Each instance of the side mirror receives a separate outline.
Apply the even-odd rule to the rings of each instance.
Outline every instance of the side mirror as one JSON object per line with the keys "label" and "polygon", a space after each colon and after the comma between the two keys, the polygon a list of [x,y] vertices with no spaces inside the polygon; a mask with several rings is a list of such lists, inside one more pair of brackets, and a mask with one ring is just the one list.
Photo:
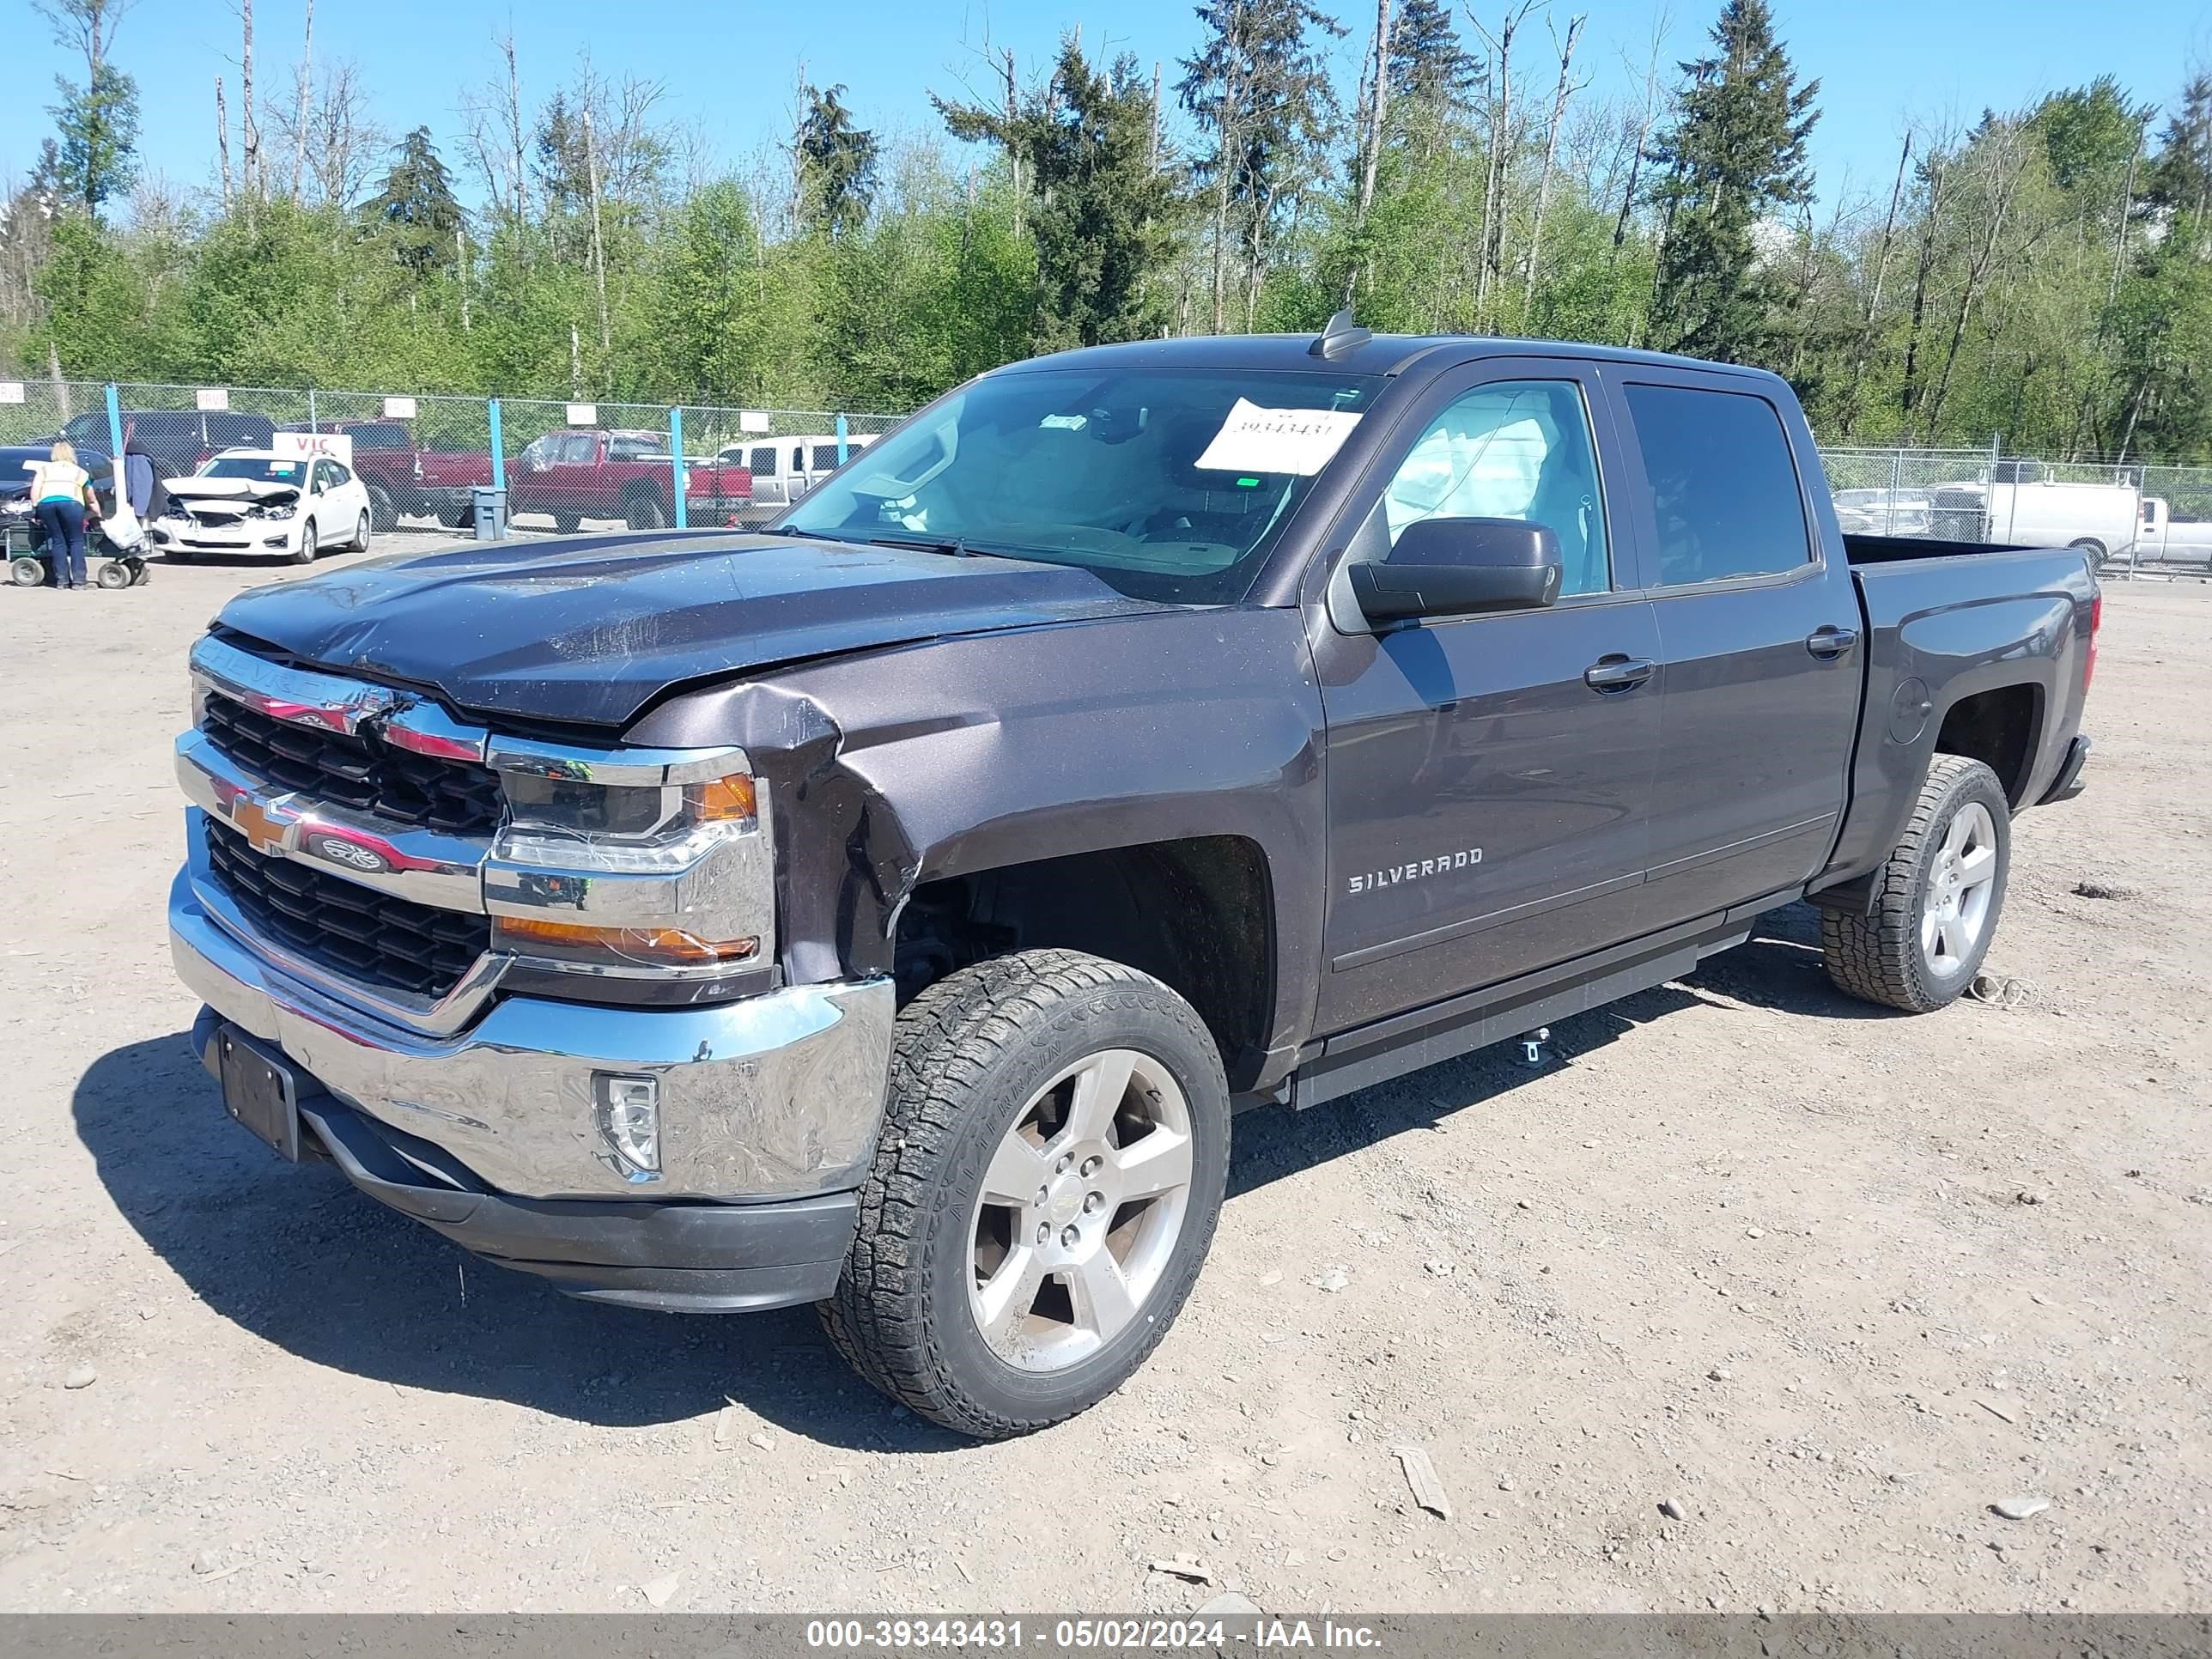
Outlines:
{"label": "side mirror", "polygon": [[1435,518],[1416,521],[1404,529],[1386,562],[1356,563],[1349,570],[1352,592],[1367,620],[1378,625],[1548,606],[1559,597],[1563,571],[1557,536],[1548,526],[1516,520],[1476,518]]}

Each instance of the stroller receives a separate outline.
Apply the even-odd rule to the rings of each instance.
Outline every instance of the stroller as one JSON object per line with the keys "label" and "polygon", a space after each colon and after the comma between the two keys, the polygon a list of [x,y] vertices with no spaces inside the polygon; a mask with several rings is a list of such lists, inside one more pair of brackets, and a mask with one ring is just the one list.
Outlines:
{"label": "stroller", "polygon": [[[143,527],[125,503],[118,502],[115,510],[86,528],[88,555],[101,561],[93,573],[94,580],[102,589],[117,590],[145,584],[150,579],[146,560],[147,539]],[[0,506],[0,546],[4,546],[12,585],[27,587],[46,585],[50,580],[51,557],[46,548],[46,535],[25,498]]]}

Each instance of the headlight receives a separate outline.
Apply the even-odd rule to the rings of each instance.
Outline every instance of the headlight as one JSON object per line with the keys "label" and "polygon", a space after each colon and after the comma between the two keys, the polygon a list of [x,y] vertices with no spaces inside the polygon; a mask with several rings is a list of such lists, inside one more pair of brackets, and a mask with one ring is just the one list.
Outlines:
{"label": "headlight", "polygon": [[264,507],[260,510],[260,515],[268,520],[289,520],[295,516],[296,510],[296,503],[284,503]]}
{"label": "headlight", "polygon": [[587,764],[501,771],[509,814],[485,873],[495,947],[581,973],[681,972],[687,978],[715,978],[755,963],[769,955],[774,925],[772,865],[760,784],[746,772],[684,780],[676,769],[653,769],[618,781],[592,781],[576,773],[612,769]]}

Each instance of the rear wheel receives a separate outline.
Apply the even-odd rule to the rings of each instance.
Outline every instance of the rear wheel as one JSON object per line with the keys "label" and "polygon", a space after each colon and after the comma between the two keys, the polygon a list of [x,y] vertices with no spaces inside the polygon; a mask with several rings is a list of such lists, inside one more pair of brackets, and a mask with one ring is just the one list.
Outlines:
{"label": "rear wheel", "polygon": [[966,1435],[996,1439],[1041,1428],[1085,1410],[1114,1391],[1146,1361],[1188,1297],[1219,1217],[1227,1165],[1230,1111],[1222,1067],[1209,1034],[1191,1007],[1166,985],[1134,969],[1076,951],[1027,951],[962,969],[922,991],[899,1016],[886,1124],[874,1167],[861,1193],[861,1224],[823,1322],[836,1346],[872,1385],[921,1415]]}
{"label": "rear wheel", "polygon": [[650,530],[666,527],[667,517],[665,507],[658,498],[648,495],[638,495],[629,497],[625,503],[625,521],[629,528],[635,530]]}
{"label": "rear wheel", "polygon": [[1902,840],[1875,878],[1873,908],[1866,915],[1822,914],[1824,964],[1832,982],[1854,997],[1913,1012],[1933,1012],[1954,1000],[1969,985],[1989,950],[2002,909],[2008,874],[2010,805],[1989,766],[1964,757],[1938,755],[1933,761]]}
{"label": "rear wheel", "polygon": [[127,588],[132,585],[133,579],[130,567],[124,562],[118,560],[102,563],[94,574],[94,580],[100,588],[113,591]]}
{"label": "rear wheel", "polygon": [[290,556],[293,562],[301,564],[313,564],[318,555],[318,539],[314,523],[311,516],[302,523],[299,544]]}
{"label": "rear wheel", "polygon": [[556,531],[563,534],[574,534],[580,529],[581,519],[573,514],[554,514],[553,518]]}
{"label": "rear wheel", "polygon": [[441,509],[434,515],[439,522],[447,528],[458,530],[470,527],[473,522],[473,506],[463,506]]}

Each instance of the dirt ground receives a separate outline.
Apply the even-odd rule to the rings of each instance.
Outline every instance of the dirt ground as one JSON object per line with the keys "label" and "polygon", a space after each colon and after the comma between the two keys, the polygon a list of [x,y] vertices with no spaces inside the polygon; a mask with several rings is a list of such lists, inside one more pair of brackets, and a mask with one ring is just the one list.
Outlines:
{"label": "dirt ground", "polygon": [[[184,1041],[194,1006],[170,973],[161,918],[181,822],[167,749],[184,717],[185,647],[234,591],[292,572],[203,566],[123,593],[0,590],[0,659],[14,687],[0,773],[7,939],[0,960],[9,1085],[0,1103],[0,1610],[1106,1610],[1188,1608],[1231,1586],[1273,1610],[2198,1610],[2212,1607],[2212,1051],[2205,1014],[2212,960],[2212,586],[2124,585],[2112,590],[2089,724],[2100,742],[2087,795],[2020,823],[2010,898],[1990,967],[2030,987],[2026,1001],[1909,1019],[1850,1003],[1826,987],[1801,910],[1691,977],[1559,1028],[1565,1063],[1532,1073],[1495,1049],[1313,1111],[1240,1117],[1231,1201],[1194,1300],[1149,1368],[1116,1398],[1072,1424],[1010,1445],[962,1443],[893,1409],[838,1364],[808,1312],[693,1320],[598,1308],[473,1261],[322,1170],[283,1166],[230,1123]],[[1449,1521],[1416,1509],[1391,1447],[1423,1445],[1451,1494]],[[1204,1564],[1203,1586],[1149,1568],[1167,1557]],[[2050,1500],[2028,1520],[1991,1512],[2014,1498]]]}

